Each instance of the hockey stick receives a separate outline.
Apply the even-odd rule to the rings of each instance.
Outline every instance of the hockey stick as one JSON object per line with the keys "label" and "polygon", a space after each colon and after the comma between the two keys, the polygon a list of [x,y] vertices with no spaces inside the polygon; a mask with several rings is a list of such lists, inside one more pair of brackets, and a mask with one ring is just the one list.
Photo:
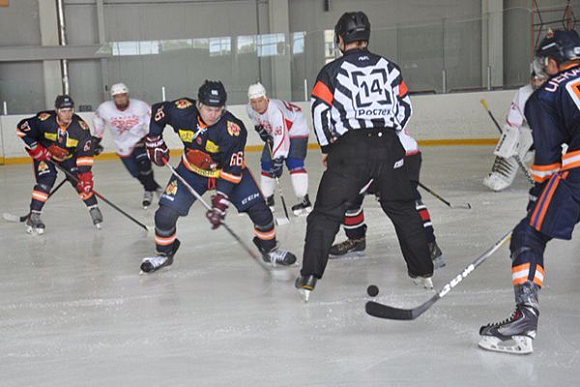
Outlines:
{"label": "hockey stick", "polygon": [[466,202],[462,205],[458,206],[452,204],[448,201],[446,200],[435,192],[421,183],[422,182],[417,182],[420,187],[441,201],[449,207],[453,209],[470,209],[472,208],[470,204],[471,203]]}
{"label": "hockey stick", "polygon": [[369,315],[380,318],[399,320],[414,320],[436,303],[440,299],[447,295],[450,291],[453,288],[476,269],[480,265],[496,251],[511,238],[512,230],[506,234],[490,248],[483,253],[469,265],[459,274],[449,282],[436,294],[424,303],[413,309],[405,309],[393,307],[372,301],[368,301],[365,306],[365,310]]}
{"label": "hockey stick", "polygon": [[[30,215],[30,211],[27,215],[19,216],[7,213],[4,213],[3,216],[4,219],[11,222],[25,222],[29,217]],[[64,179],[50,192],[47,198],[47,200],[62,187],[67,180],[68,179]]]}
{"label": "hockey stick", "polygon": [[[107,199],[102,195],[93,189],[93,193],[100,199],[125,216],[131,220],[136,224],[142,228],[149,232],[150,231],[149,227],[144,224],[140,222],[123,210],[113,203]],[[60,170],[68,177],[78,184],[78,178],[71,173],[59,164],[53,162],[54,165]]]}
{"label": "hockey stick", "polygon": [[[528,169],[522,161],[519,155],[517,153],[513,156],[519,166],[525,175],[527,179],[531,184],[535,184],[535,182],[532,177]],[[480,102],[484,108],[487,112],[490,118],[494,123],[500,134],[504,132],[503,131],[492,113],[489,109],[485,99],[481,99]]]}
{"label": "hockey stick", "polygon": [[[280,183],[278,177],[275,177],[275,181],[277,186],[279,195],[281,200],[285,216],[285,218],[276,218],[277,223],[280,225],[284,225],[289,223],[290,222],[287,208]],[[270,143],[270,141],[266,141],[266,144],[268,148],[271,161],[273,158],[272,151]]]}
{"label": "hockey stick", "polygon": [[[245,242],[224,222],[222,220],[221,224],[230,234],[242,247],[259,265],[261,267],[268,272],[271,272],[271,267],[268,267],[262,263],[262,258],[257,255],[256,252],[249,248]],[[169,162],[166,166],[171,170],[171,172],[186,188],[206,209],[211,211],[212,207],[205,201],[203,199],[200,194],[195,191],[191,186],[175,169]]]}

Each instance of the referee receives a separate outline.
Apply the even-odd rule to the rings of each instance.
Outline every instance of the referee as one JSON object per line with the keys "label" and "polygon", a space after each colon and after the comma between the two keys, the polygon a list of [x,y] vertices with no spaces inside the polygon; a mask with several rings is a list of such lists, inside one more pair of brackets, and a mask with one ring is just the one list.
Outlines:
{"label": "referee", "polygon": [[343,56],[325,65],[319,73],[311,95],[311,108],[315,133],[322,150],[322,162],[327,168],[322,177],[313,210],[308,217],[302,269],[294,284],[306,302],[318,279],[322,278],[328,259],[329,250],[339,229],[347,208],[373,179],[382,208],[393,222],[409,275],[414,282],[428,288],[434,288],[431,280],[433,267],[420,215],[416,212],[413,192],[404,165],[405,151],[396,133],[404,129],[411,115],[411,104],[407,89],[398,66],[384,57],[371,53],[367,48],[370,35],[370,23],[363,11],[342,14],[335,27],[336,42]]}

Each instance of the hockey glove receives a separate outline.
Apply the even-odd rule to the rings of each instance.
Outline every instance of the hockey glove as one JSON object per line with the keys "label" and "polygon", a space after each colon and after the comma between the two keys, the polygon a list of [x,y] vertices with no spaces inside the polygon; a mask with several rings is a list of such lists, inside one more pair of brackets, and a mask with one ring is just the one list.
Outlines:
{"label": "hockey glove", "polygon": [[88,195],[93,189],[93,175],[91,171],[87,171],[89,172],[79,173],[77,175],[77,180],[78,178],[77,186],[77,190],[81,193],[85,195]]}
{"label": "hockey glove", "polygon": [[25,148],[28,153],[34,160],[39,161],[49,161],[51,158],[51,154],[46,148],[39,144],[36,144],[36,146],[32,148]]}
{"label": "hockey glove", "polygon": [[271,168],[269,172],[269,174],[276,178],[278,178],[282,175],[284,159],[282,158],[276,158],[271,161]]}
{"label": "hockey glove", "polygon": [[146,146],[149,158],[157,165],[163,167],[168,163],[170,158],[169,151],[162,137],[160,136],[153,137],[147,136],[146,141]]}
{"label": "hockey glove", "polygon": [[102,138],[99,138],[94,136],[92,137],[93,149],[93,155],[96,156],[100,155],[104,150],[104,147],[100,144],[102,140]]}
{"label": "hockey glove", "polygon": [[260,126],[255,126],[255,129],[258,134],[262,140],[262,141],[271,143],[273,142],[273,138],[270,135],[262,125],[258,125]]}
{"label": "hockey glove", "polygon": [[217,229],[221,224],[224,219],[228,208],[230,203],[228,196],[218,191],[216,194],[212,196],[212,209],[207,211],[206,216],[212,225],[213,230]]}

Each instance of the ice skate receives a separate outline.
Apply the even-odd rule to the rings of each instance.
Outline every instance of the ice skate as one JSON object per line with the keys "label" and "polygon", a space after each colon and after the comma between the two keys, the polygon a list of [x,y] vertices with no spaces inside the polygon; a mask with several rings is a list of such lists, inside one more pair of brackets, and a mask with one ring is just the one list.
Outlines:
{"label": "ice skate", "polygon": [[27,229],[27,233],[32,234],[37,233],[35,234],[41,235],[44,233],[45,229],[45,225],[40,218],[40,216],[41,212],[37,211],[31,211],[29,216],[26,222]]}
{"label": "ice skate", "polygon": [[316,285],[317,279],[314,275],[311,275],[306,277],[300,275],[295,282],[295,286],[299,293],[302,299],[306,302],[308,302],[310,294],[314,289]]}
{"label": "ice skate", "polygon": [[101,230],[101,224],[103,221],[103,217],[101,212],[97,205],[96,205],[89,207],[89,212],[92,219],[93,223],[97,229]]}
{"label": "ice skate", "polygon": [[494,164],[492,168],[492,172],[484,179],[483,184],[494,191],[498,192],[510,186],[514,180],[518,167],[517,161],[512,157],[506,159],[502,157],[496,156]]}
{"label": "ice skate", "polygon": [[335,259],[348,254],[351,257],[364,255],[364,252],[366,248],[366,237],[355,239],[348,239],[340,243],[338,243],[332,246],[329,251],[329,259]]}
{"label": "ice skate", "polygon": [[294,215],[298,217],[299,216],[305,216],[309,214],[312,210],[312,205],[307,194],[302,198],[301,202],[295,205],[291,208]]}
{"label": "ice skate", "polygon": [[153,191],[144,191],[144,193],[142,203],[143,208],[146,209],[153,203],[154,193],[158,200],[163,193],[163,189],[160,187]]}
{"label": "ice skate", "polygon": [[147,209],[151,204],[153,200],[154,192],[152,191],[144,191],[142,202],[142,205],[144,209]]}
{"label": "ice skate", "polygon": [[432,277],[430,277],[416,276],[409,273],[409,276],[415,285],[419,285],[428,290],[432,290],[434,287],[432,280]]}
{"label": "ice skate", "polygon": [[292,253],[288,251],[281,249],[276,246],[270,250],[265,250],[260,239],[254,236],[253,242],[258,248],[261,254],[264,261],[270,263],[274,266],[278,265],[287,266],[293,265],[297,261],[296,256]]}
{"label": "ice skate", "polygon": [[443,258],[443,254],[439,247],[435,241],[428,243],[430,254],[432,261],[433,261],[434,269],[438,269],[443,267],[447,265],[445,263]]}
{"label": "ice skate", "polygon": [[481,348],[492,351],[516,354],[529,354],[533,352],[533,340],[536,336],[537,325],[539,316],[539,311],[534,307],[522,304],[517,304],[515,310],[508,319],[497,323],[491,323],[480,328],[480,335],[482,336],[478,344]]}
{"label": "ice skate", "polygon": [[159,270],[165,267],[172,265],[174,256],[178,249],[180,245],[180,241],[176,238],[172,246],[172,250],[167,254],[159,253],[157,256],[144,258],[140,266],[141,273],[151,273]]}

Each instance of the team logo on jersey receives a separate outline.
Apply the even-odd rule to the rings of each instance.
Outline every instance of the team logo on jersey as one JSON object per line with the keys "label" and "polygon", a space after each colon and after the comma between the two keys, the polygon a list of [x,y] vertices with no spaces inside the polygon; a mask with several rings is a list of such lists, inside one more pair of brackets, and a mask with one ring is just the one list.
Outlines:
{"label": "team logo on jersey", "polygon": [[193,131],[189,130],[179,129],[178,132],[180,139],[184,142],[192,142],[194,138],[194,134]]}
{"label": "team logo on jersey", "polygon": [[241,131],[240,127],[236,123],[229,121],[227,123],[227,129],[230,136],[236,136],[236,137],[240,135],[240,131]]}
{"label": "team logo on jersey", "polygon": [[176,100],[175,104],[177,108],[181,109],[185,109],[193,105],[191,102],[185,99],[181,99],[177,101]]}
{"label": "team logo on jersey", "polygon": [[38,175],[42,175],[50,172],[49,166],[43,161],[41,161],[37,167]]}
{"label": "team logo on jersey", "polygon": [[50,117],[50,114],[48,113],[42,113],[38,115],[38,119],[41,121],[44,121]]}
{"label": "team logo on jersey", "polygon": [[91,148],[91,140],[88,140],[85,144],[83,150],[84,152],[88,152]]}
{"label": "team logo on jersey", "polygon": [[174,181],[167,186],[165,191],[166,195],[170,195],[175,196],[178,190],[177,183],[178,182]]}
{"label": "team logo on jersey", "polygon": [[80,127],[84,130],[89,130],[89,127],[87,123],[82,120],[78,120]]}

